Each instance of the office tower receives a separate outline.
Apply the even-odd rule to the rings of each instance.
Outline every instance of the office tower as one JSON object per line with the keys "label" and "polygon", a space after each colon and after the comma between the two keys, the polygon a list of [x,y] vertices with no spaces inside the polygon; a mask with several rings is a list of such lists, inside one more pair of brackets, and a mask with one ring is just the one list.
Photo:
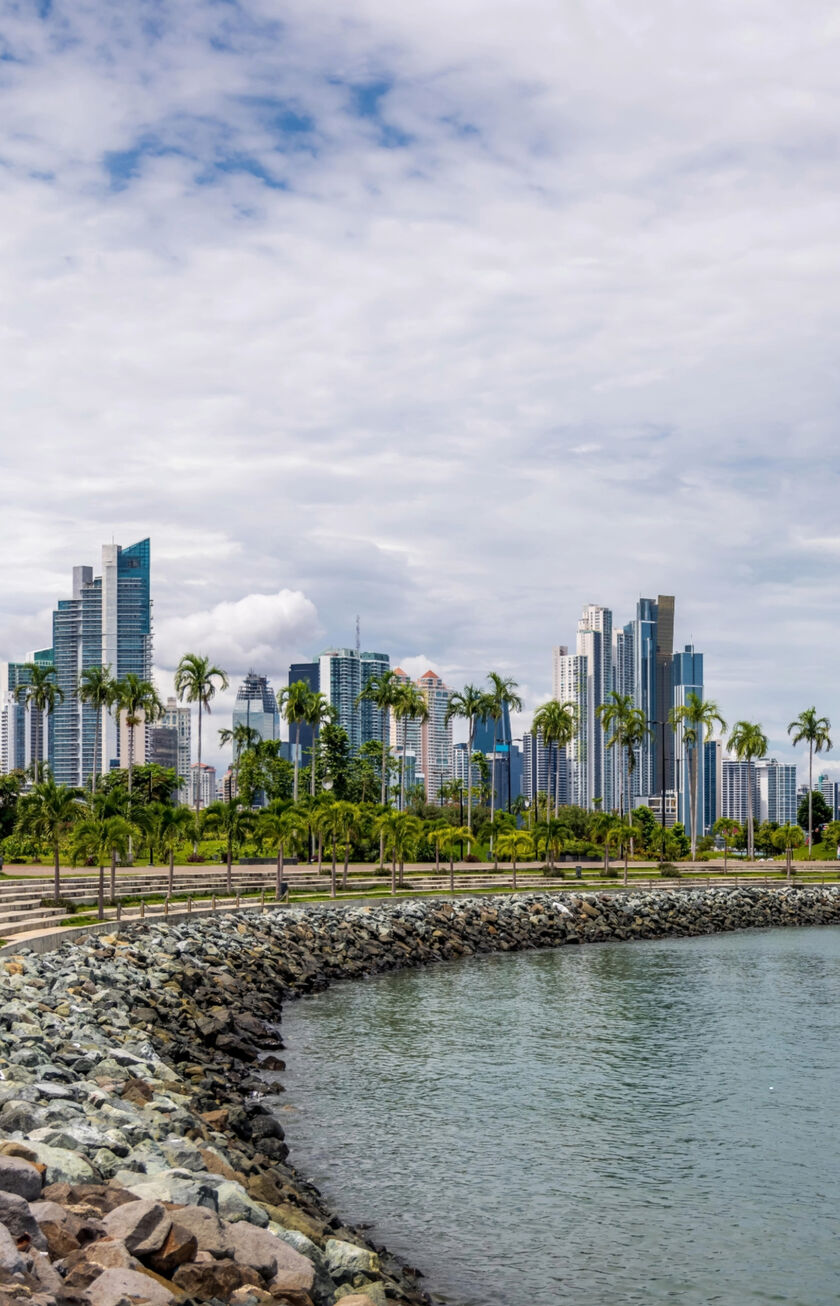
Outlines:
{"label": "office tower", "polygon": [[832,814],[832,819],[837,821],[840,810],[840,784],[834,781],[829,780],[827,775],[821,774],[818,778],[816,787],[822,794],[825,799]]}
{"label": "office tower", "polygon": [[[300,765],[308,764],[312,753],[314,734],[313,728],[304,723],[289,726],[290,758],[294,762],[295,741],[299,739]],[[288,685],[300,682],[306,684],[310,692],[316,693],[320,691],[320,662],[312,662],[290,664],[288,676]]]}
{"label": "office tower", "polygon": [[742,827],[746,825],[749,806],[752,801],[753,817],[757,819],[757,804],[755,800],[755,777],[754,764],[724,758],[721,765],[721,787],[720,816],[737,821]]}
{"label": "office tower", "polygon": [[468,743],[460,742],[452,745],[450,753],[450,767],[452,779],[463,785],[465,802],[467,791],[471,786],[476,798],[481,784],[481,773],[475,763],[468,765]]}
{"label": "office tower", "polygon": [[28,664],[53,665],[53,650],[47,649],[27,654],[23,661],[0,663],[0,773],[9,773],[16,770],[24,770],[47,759],[49,750],[50,720],[47,714],[42,713],[29,704],[18,700],[17,691],[20,686],[29,683],[31,676]]}
{"label": "office tower", "polygon": [[451,691],[434,671],[428,670],[415,682],[425,701],[428,715],[426,720],[420,723],[420,766],[424,776],[427,802],[441,804],[440,788],[451,779],[452,722],[445,719]]}
{"label": "office tower", "polygon": [[217,778],[215,768],[203,762],[192,764],[191,771],[190,805],[194,808],[197,804],[200,809],[204,809],[217,799]]}
{"label": "office tower", "polygon": [[[694,812],[695,794],[700,793],[700,809],[695,815],[698,839],[706,832],[704,817],[704,800],[705,788],[704,769],[705,757],[703,731],[699,729],[695,748],[685,743],[685,727],[681,727],[674,733],[674,786],[677,796],[677,819],[683,823],[687,835],[691,837],[691,817]],[[692,645],[686,645],[683,651],[672,656],[672,708],[684,707],[691,693],[703,700],[703,654],[695,652]],[[692,775],[692,766],[697,767],[698,775]]]}
{"label": "office tower", "polygon": [[612,613],[609,609],[593,604],[587,604],[578,623],[577,640],[577,656],[585,660],[586,688],[583,727],[585,750],[576,765],[585,767],[586,778],[584,783],[590,805],[609,810],[614,800],[613,767],[613,751],[606,748],[607,733],[602,726],[599,710],[608,699],[612,686]]}
{"label": "office tower", "polygon": [[589,671],[586,657],[579,654],[569,654],[566,646],[557,646],[553,651],[553,697],[561,703],[570,702],[575,706],[578,726],[576,734],[567,750],[567,787],[569,800],[572,804],[587,808],[591,807],[590,774],[586,763],[589,741]]}
{"label": "office tower", "polygon": [[[417,760],[419,769],[419,761],[422,751],[422,739],[421,724],[419,718],[399,717],[393,711],[390,716],[390,744],[398,759],[402,756],[403,750],[410,751]],[[394,680],[406,684],[411,683],[411,678],[400,666],[394,669]]]}
{"label": "office tower", "polygon": [[[365,699],[359,704],[361,745],[373,741],[381,743],[389,739],[389,713],[382,713],[370,700]],[[360,651],[360,690],[363,691],[372,679],[380,677],[390,669],[390,659],[388,654]]]}
{"label": "office tower", "polygon": [[386,654],[360,651],[348,648],[339,648],[325,651],[321,654],[319,666],[319,687],[336,714],[336,723],[346,731],[353,754],[357,753],[363,744],[372,740],[381,741],[382,731],[381,714],[370,704],[358,701],[360,693],[371,677],[389,668],[389,658]]}
{"label": "office tower", "polygon": [[721,815],[722,769],[723,746],[720,740],[707,739],[703,746],[704,758],[703,767],[704,832],[710,833]]}
{"label": "office tower", "polygon": [[232,726],[234,731],[239,724],[255,732],[259,740],[272,740],[279,739],[280,716],[275,693],[266,676],[260,675],[250,669],[238,689],[232,715]]}
{"label": "office tower", "polygon": [[179,795],[182,802],[188,802],[191,770],[191,732],[192,712],[189,704],[181,704],[173,697],[168,696],[160,722],[162,727],[175,730],[177,737],[177,758],[176,767],[179,779]]}
{"label": "office tower", "polygon": [[149,728],[147,734],[147,755],[149,763],[178,771],[179,753],[179,742],[178,731],[176,727],[163,725],[156,725]]}
{"label": "office tower", "polygon": [[792,764],[781,764],[775,759],[762,759],[755,763],[756,816],[759,823],[767,821],[780,825],[797,824],[797,799],[796,766]]}
{"label": "office tower", "polygon": [[[93,770],[95,744],[99,737],[98,763],[103,773],[128,761],[120,747],[120,730],[115,715],[105,710],[100,715],[92,707],[80,703],[77,693],[80,674],[86,669],[106,665],[116,680],[131,672],[148,681],[152,668],[152,638],[150,584],[150,542],[147,538],[126,548],[114,544],[102,546],[102,576],[94,577],[92,567],[76,566],[72,573],[72,598],[59,601],[53,615],[53,647],[57,681],[65,696],[54,712],[49,753],[53,774],[58,782],[77,786],[87,782]],[[135,732],[135,751],[140,736],[146,736],[143,728]]]}
{"label": "office tower", "polygon": [[[509,708],[504,703],[501,715],[497,721],[490,717],[477,719],[474,728],[473,750],[484,754],[490,764],[490,782],[495,790],[494,806],[497,811],[508,807],[512,784],[512,770],[513,764],[511,756],[512,736]],[[495,767],[493,760],[495,755]]]}

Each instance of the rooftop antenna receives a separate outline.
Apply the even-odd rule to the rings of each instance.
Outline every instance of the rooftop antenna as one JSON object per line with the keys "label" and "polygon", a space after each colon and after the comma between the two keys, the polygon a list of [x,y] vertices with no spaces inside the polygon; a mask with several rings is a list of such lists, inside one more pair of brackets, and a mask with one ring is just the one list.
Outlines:
{"label": "rooftop antenna", "polygon": [[360,618],[357,613],[355,621],[355,627],[356,639],[355,646],[357,655],[360,654],[361,645],[360,636]]}

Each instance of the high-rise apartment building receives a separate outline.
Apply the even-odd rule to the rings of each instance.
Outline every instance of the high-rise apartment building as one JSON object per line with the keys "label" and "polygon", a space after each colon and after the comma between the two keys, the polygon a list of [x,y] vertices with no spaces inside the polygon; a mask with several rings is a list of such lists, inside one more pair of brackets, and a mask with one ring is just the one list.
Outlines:
{"label": "high-rise apartment building", "polygon": [[797,816],[797,797],[796,768],[794,764],[781,764],[775,759],[763,759],[751,762],[723,759],[722,764],[722,782],[721,815],[736,820],[742,825],[746,824],[750,795],[752,799],[753,819],[756,826],[766,821],[780,825],[795,824]]}
{"label": "high-rise apartment building", "polygon": [[723,746],[720,740],[707,739],[703,745],[704,759],[703,782],[704,820],[703,830],[706,834],[711,833],[716,821],[721,817],[722,771]]}
{"label": "high-rise apartment building", "polygon": [[194,807],[198,805],[199,809],[204,809],[216,800],[217,794],[217,776],[215,768],[207,763],[192,763],[191,770],[190,805]]}
{"label": "high-rise apartment building", "polygon": [[152,637],[150,583],[150,542],[147,538],[126,548],[113,544],[103,546],[101,576],[94,576],[91,566],[73,567],[71,599],[59,600],[53,615],[53,656],[58,684],[64,695],[53,714],[49,754],[51,768],[57,782],[76,786],[86,783],[92,772],[97,741],[98,763],[103,773],[128,762],[120,746],[120,729],[115,715],[107,710],[100,713],[78,700],[78,680],[85,669],[106,665],[117,680],[131,672],[150,680],[152,668]]}
{"label": "high-rise apartment building", "polygon": [[191,779],[191,734],[192,714],[190,704],[180,704],[174,697],[168,697],[164,706],[164,712],[159,724],[165,728],[175,730],[177,738],[177,760],[176,767],[179,779],[179,794],[182,801],[187,802],[189,798],[189,790]]}
{"label": "high-rise apartment building", "polygon": [[[699,728],[695,746],[686,741],[684,725],[673,732],[674,773],[678,807],[678,820],[683,823],[686,833],[691,837],[692,816],[696,820],[698,839],[704,833],[705,755],[703,731]],[[695,652],[692,645],[686,645],[683,651],[673,655],[671,672],[673,709],[686,706],[689,695],[693,694],[703,700],[703,654]],[[700,793],[700,810],[694,812],[695,796]]]}
{"label": "high-rise apartment building", "polygon": [[592,805],[589,784],[589,771],[586,760],[589,743],[589,707],[588,703],[589,677],[586,657],[579,654],[569,654],[567,646],[561,645],[553,649],[553,697],[562,703],[569,702],[574,705],[577,716],[578,729],[572,742],[566,751],[569,800],[572,804],[587,808]]}
{"label": "high-rise apartment building", "polygon": [[[390,716],[390,745],[398,761],[402,756],[404,751],[412,754],[416,761],[416,770],[422,773],[420,762],[422,750],[422,732],[419,718],[401,717],[392,712]],[[400,666],[394,669],[394,679],[402,684],[411,683],[411,678]]]}
{"label": "high-rise apartment building", "polygon": [[17,690],[32,679],[28,664],[53,665],[53,650],[47,649],[27,654],[23,662],[0,662],[0,773],[8,773],[17,770],[25,770],[34,764],[47,760],[49,749],[50,718],[27,703],[17,700]]}
{"label": "high-rise apartment building", "polygon": [[346,731],[352,752],[356,753],[365,742],[382,739],[382,727],[381,714],[365,701],[359,702],[359,695],[370,679],[388,669],[390,664],[388,654],[368,652],[347,648],[338,648],[322,652],[319,662],[319,683],[321,691],[336,714],[336,723]]}
{"label": "high-rise apartment building", "polygon": [[420,725],[420,764],[426,787],[426,799],[428,803],[441,803],[440,789],[451,779],[452,722],[446,720],[446,713],[451,695],[451,691],[434,671],[428,670],[415,682],[425,700],[428,716]]}
{"label": "high-rise apartment building", "polygon": [[238,689],[232,715],[232,725],[233,729],[240,725],[254,731],[260,740],[275,740],[280,738],[280,717],[276,697],[267,677],[250,670],[244,678]]}
{"label": "high-rise apartment building", "polygon": [[[550,794],[553,803],[557,776],[557,745],[545,746],[541,734],[528,732],[522,736],[522,778],[521,793],[530,804],[535,803],[539,794]],[[559,803],[564,805],[570,803],[567,753],[565,749],[560,749],[559,792]]]}

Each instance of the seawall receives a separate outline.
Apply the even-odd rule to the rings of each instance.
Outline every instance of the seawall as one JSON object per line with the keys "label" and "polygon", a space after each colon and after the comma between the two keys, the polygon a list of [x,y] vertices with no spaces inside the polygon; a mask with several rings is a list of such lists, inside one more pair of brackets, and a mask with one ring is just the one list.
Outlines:
{"label": "seawall", "polygon": [[397,1264],[358,1230],[347,1228],[290,1164],[281,1126],[261,1102],[266,1072],[282,1072],[280,1021],[283,1001],[344,979],[483,953],[709,933],[756,927],[840,923],[840,887],[600,893],[554,893],[273,910],[123,927],[120,933],[84,937],[41,957],[25,950],[0,959],[0,1299],[44,1306],[127,1306],[127,1301],[231,1301],[237,1306],[334,1306],[381,1306],[427,1302],[416,1273]]}

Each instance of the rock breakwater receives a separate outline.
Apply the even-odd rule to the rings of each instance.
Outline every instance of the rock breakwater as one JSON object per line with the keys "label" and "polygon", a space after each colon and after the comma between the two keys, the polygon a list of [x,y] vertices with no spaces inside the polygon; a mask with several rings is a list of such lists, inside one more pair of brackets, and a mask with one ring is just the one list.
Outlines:
{"label": "rock breakwater", "polygon": [[25,951],[0,959],[0,1299],[43,1306],[126,1306],[132,1302],[231,1302],[238,1306],[382,1306],[428,1302],[415,1273],[396,1263],[360,1231],[347,1228],[290,1164],[281,1126],[265,1104],[266,1072],[283,1072],[279,1026],[283,1001],[342,979],[482,953],[787,925],[840,923],[840,889],[809,887],[574,895],[562,893],[288,909],[125,928],[118,934],[90,937],[41,956]]}

